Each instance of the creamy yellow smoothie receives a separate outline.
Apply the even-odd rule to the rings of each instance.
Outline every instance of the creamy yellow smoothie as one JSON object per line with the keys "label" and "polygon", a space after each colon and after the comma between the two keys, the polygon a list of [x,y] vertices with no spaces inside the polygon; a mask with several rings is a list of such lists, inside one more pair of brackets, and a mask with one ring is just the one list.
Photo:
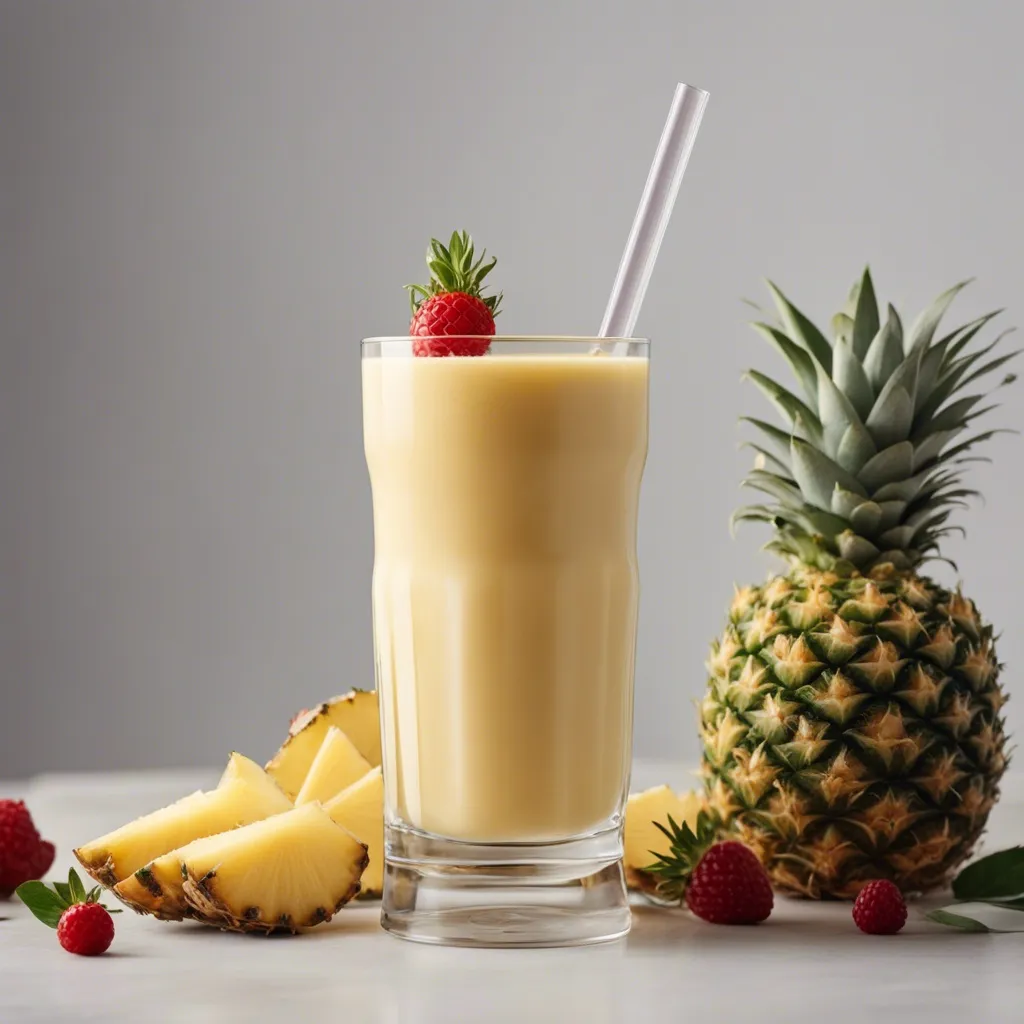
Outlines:
{"label": "creamy yellow smoothie", "polygon": [[648,360],[644,357],[588,354],[585,348],[574,354],[490,354],[480,357],[418,358],[385,354],[363,360],[364,437],[373,495],[375,550],[372,597],[378,686],[382,708],[385,783],[391,818],[429,833],[473,842],[542,842],[582,835],[609,823],[625,799],[631,753],[634,658],[638,601],[637,510],[648,437]]}

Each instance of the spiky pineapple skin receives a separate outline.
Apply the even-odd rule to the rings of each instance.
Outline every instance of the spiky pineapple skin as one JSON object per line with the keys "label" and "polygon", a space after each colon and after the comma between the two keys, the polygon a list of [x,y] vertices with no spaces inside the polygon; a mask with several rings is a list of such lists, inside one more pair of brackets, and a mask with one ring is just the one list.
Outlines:
{"label": "spiky pineapple skin", "polygon": [[709,688],[700,710],[707,798],[724,826],[758,853],[778,891],[810,898],[853,898],[868,880],[887,877],[906,892],[923,892],[941,885],[973,849],[996,799],[1007,760],[999,671],[991,627],[983,623],[971,601],[925,577],[881,564],[867,575],[840,576],[798,564],[787,574],[736,592],[724,634],[711,648]]}

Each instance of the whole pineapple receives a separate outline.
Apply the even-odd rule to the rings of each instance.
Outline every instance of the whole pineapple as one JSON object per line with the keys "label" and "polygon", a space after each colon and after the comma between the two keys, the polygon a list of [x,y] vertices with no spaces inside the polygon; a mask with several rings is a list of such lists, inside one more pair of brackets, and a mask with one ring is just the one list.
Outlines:
{"label": "whole pineapple", "polygon": [[799,383],[803,399],[757,371],[749,375],[782,413],[787,429],[749,418],[766,441],[745,484],[769,496],[767,503],[739,509],[734,519],[768,521],[776,531],[768,547],[788,560],[789,570],[760,586],[737,590],[723,636],[711,648],[709,689],[700,709],[705,778],[709,802],[726,826],[760,855],[777,889],[802,896],[851,898],[871,878],[890,878],[904,891],[924,891],[941,884],[970,853],[997,798],[1007,759],[993,632],[959,590],[951,592],[918,572],[922,562],[936,558],[952,511],[974,492],[960,486],[969,451],[997,431],[963,434],[990,407],[978,409],[983,394],[960,395],[1017,354],[991,355],[1002,336],[976,349],[970,343],[995,314],[985,316],[936,339],[937,323],[963,284],[944,293],[905,333],[892,305],[883,324],[867,269],[834,321],[832,343],[773,286],[781,323],[753,325],[784,355]]}

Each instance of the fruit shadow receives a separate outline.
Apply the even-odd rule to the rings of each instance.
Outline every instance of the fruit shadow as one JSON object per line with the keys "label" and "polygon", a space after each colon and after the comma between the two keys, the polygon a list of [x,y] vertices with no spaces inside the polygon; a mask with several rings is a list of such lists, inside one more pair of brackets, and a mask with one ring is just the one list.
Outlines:
{"label": "fruit shadow", "polygon": [[917,947],[990,938],[945,927],[926,920],[924,914],[931,906],[912,903],[907,923],[903,931],[896,936],[868,936],[860,932],[852,921],[849,904],[815,903],[808,901],[785,900],[780,911],[777,899],[777,910],[767,921],[755,926],[728,926],[707,924],[682,908],[662,908],[652,905],[632,905],[633,925],[626,941],[629,949],[635,951],[669,950],[674,946],[707,949],[727,946],[734,951],[769,942],[801,949],[827,944],[830,949],[864,949],[864,943],[881,941],[905,947],[911,944]]}
{"label": "fruit shadow", "polygon": [[[348,914],[343,910],[334,916],[331,921],[293,934],[286,931],[275,932],[268,934],[257,932],[247,933],[220,929],[221,934],[231,937],[238,941],[272,941],[293,940],[307,942],[332,938],[336,939],[341,934],[363,936],[376,933],[381,931],[379,912],[374,914]],[[184,920],[175,924],[182,934],[201,935],[213,933],[219,931],[215,927],[195,921]]]}

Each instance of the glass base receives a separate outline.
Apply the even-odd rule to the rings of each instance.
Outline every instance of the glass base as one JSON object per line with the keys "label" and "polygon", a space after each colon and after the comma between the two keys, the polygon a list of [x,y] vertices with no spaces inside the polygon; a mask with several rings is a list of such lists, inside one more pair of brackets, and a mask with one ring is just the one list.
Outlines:
{"label": "glass base", "polygon": [[622,849],[619,829],[611,829],[584,838],[544,844],[475,844],[429,836],[401,826],[385,827],[386,856],[381,922],[384,929],[399,937],[432,944],[478,947],[544,947],[573,946],[614,940],[625,935],[630,929],[630,911],[621,863]]}

